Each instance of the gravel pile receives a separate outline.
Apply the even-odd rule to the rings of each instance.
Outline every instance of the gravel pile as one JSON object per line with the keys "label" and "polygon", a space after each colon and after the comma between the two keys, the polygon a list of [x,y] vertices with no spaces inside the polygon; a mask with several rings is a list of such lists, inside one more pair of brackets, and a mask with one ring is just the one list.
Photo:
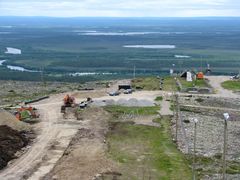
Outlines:
{"label": "gravel pile", "polygon": [[110,99],[112,100],[96,100],[91,104],[94,106],[103,106],[116,105],[132,107],[148,107],[153,106],[155,105],[153,101],[147,100],[140,100],[133,98],[129,99],[123,99],[115,100],[117,101]]}
{"label": "gravel pile", "polygon": [[[188,145],[190,152],[194,151],[193,150],[194,128],[194,124],[192,118],[198,118],[197,129],[197,142],[196,144],[197,154],[209,157],[222,153],[223,149],[223,143],[224,125],[224,121],[223,117],[215,114],[211,115],[207,113],[197,113],[182,111],[182,119],[185,123],[183,124],[186,134]],[[240,161],[240,151],[239,147],[240,141],[239,137],[240,133],[239,131],[240,127],[240,121],[239,123],[240,115],[238,114],[229,114],[233,116],[228,123],[228,145],[227,158],[230,160]],[[217,113],[221,114],[224,112],[219,112]]]}

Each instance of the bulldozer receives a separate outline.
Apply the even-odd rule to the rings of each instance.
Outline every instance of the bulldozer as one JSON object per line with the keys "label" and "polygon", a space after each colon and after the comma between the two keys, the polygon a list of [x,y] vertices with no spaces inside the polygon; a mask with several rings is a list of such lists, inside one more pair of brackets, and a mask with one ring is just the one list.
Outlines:
{"label": "bulldozer", "polygon": [[36,110],[38,109],[31,107],[32,106],[27,107],[21,106],[23,107],[18,108],[16,112],[15,113],[16,118],[21,121],[23,121],[29,119],[36,119],[40,117],[40,116],[37,112]]}
{"label": "bulldozer", "polygon": [[64,103],[61,107],[61,113],[65,113],[66,112],[66,108],[68,107],[72,107],[72,108],[76,106],[75,99],[74,97],[69,95],[68,93],[67,96],[66,94],[63,100],[63,104]]}

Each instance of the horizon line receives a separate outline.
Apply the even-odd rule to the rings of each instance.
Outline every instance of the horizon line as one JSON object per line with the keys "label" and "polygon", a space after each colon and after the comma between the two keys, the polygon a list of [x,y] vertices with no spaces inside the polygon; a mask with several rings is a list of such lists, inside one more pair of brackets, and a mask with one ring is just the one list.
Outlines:
{"label": "horizon line", "polygon": [[150,18],[240,18],[240,16],[190,16],[192,17],[188,16],[146,16],[148,17],[144,16],[43,16],[25,16],[9,15],[0,15],[0,18],[5,17],[11,17],[28,18],[147,18],[145,19]]}

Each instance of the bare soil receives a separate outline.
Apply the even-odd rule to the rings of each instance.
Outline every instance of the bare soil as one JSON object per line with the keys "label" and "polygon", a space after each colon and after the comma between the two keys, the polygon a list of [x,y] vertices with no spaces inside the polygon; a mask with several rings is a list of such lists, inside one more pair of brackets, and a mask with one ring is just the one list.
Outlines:
{"label": "bare soil", "polygon": [[67,179],[76,180],[82,179],[87,180],[91,180],[95,178],[99,177],[103,174],[113,172],[116,166],[112,161],[107,158],[105,153],[108,146],[105,143],[105,136],[108,130],[107,121],[109,117],[109,114],[101,108],[89,108],[79,113],[80,113],[82,117],[82,121],[84,122],[84,127],[79,129],[77,133],[64,153],[63,157],[59,160],[57,164],[54,168],[48,175],[43,178],[44,180],[51,179],[56,179],[63,180]]}
{"label": "bare soil", "polygon": [[8,112],[4,110],[0,109],[0,125],[5,125],[11,127],[13,129],[20,131],[26,130],[30,130],[31,128],[31,126],[29,124],[22,122],[17,119],[16,118],[15,116]]}
{"label": "bare soil", "polygon": [[0,170],[7,166],[8,162],[13,159],[17,157],[15,154],[18,151],[27,145],[29,141],[29,139],[27,136],[27,132],[21,131],[23,132],[19,132],[9,127],[4,125],[5,126],[0,126]]}

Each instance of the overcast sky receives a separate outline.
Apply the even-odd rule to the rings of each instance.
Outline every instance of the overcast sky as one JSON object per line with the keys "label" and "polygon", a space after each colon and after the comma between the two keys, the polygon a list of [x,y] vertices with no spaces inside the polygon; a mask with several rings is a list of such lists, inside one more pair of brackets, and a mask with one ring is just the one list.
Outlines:
{"label": "overcast sky", "polygon": [[45,16],[68,17],[86,16],[91,17],[91,16],[98,17],[104,16],[115,17],[183,17],[206,16],[240,16],[240,0],[0,0],[0,16]]}

